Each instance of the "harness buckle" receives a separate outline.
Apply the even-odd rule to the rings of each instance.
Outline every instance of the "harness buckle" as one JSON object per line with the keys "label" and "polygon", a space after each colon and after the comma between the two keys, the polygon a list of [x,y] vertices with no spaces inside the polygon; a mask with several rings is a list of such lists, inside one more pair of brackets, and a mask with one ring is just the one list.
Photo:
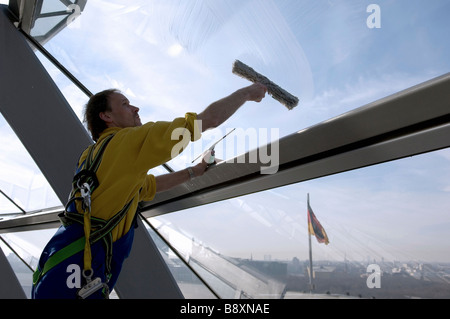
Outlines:
{"label": "harness buckle", "polygon": [[105,287],[106,285],[107,284],[103,284],[100,277],[97,277],[92,280],[93,270],[91,269],[87,269],[89,270],[83,270],[82,273],[83,277],[85,278],[87,283],[77,292],[77,294],[81,299],[85,299],[99,290]]}
{"label": "harness buckle", "polygon": [[88,183],[83,183],[83,185],[82,186],[76,185],[80,188],[81,196],[83,199],[83,207],[84,209],[88,209],[90,212],[91,204],[91,191],[90,187]]}
{"label": "harness buckle", "polygon": [[102,278],[98,277],[93,280],[89,282],[78,291],[77,294],[81,299],[85,299],[92,295],[92,294],[96,292],[104,287],[104,285],[101,281],[101,279]]}

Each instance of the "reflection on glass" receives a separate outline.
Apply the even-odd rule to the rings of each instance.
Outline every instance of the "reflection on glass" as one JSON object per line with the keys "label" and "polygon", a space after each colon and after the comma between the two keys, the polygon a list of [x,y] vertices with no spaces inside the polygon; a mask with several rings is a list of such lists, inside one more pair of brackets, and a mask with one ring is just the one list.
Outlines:
{"label": "reflection on glass", "polygon": [[37,266],[40,255],[44,247],[56,230],[54,229],[47,229],[49,230],[30,231],[13,233],[1,234],[0,248],[2,249],[18,279],[27,297],[31,299],[32,275]]}
{"label": "reflection on glass", "polygon": [[155,244],[158,248],[160,253],[167,265],[178,285],[183,295],[187,299],[206,299],[215,298],[214,294],[208,289],[191,269],[187,267],[185,262],[181,259],[174,252],[161,238],[158,234],[154,232],[152,228],[146,225],[147,230],[154,241]]}
{"label": "reflection on glass", "polygon": [[[257,298],[268,297],[303,298],[310,290],[308,275],[309,259],[306,196],[310,193],[310,204],[316,216],[326,231],[330,241],[329,245],[320,244],[312,237],[312,257],[315,276],[314,293],[354,297],[401,298],[406,296],[450,298],[450,261],[448,253],[450,249],[450,219],[445,208],[450,207],[450,198],[448,194],[450,187],[450,149],[436,152],[309,181],[194,208],[150,219],[172,246],[179,251],[190,264],[194,264],[216,280],[223,279],[221,284],[230,286],[236,295]],[[371,273],[367,267],[372,264],[378,265],[382,271],[381,284],[384,289],[369,288],[367,281]],[[224,289],[224,296],[233,295]]]}
{"label": "reflection on glass", "polygon": [[1,234],[0,247],[7,258],[28,299],[31,298],[32,279],[32,275],[37,266],[42,251],[47,243],[56,231],[56,229],[48,229],[42,230],[20,232]]}
{"label": "reflection on glass", "polygon": [[24,291],[27,298],[31,298],[32,278],[32,270],[26,265],[24,263],[14,252],[12,252],[4,242],[0,240],[0,254],[3,252],[7,259],[18,280]]}
{"label": "reflection on glass", "polygon": [[14,251],[27,265],[30,269],[36,269],[42,251],[47,243],[57,230],[55,229],[46,229],[44,230],[40,230],[19,232],[2,234],[2,238]]}
{"label": "reflection on glass", "polygon": [[[183,168],[196,156],[224,134],[227,128],[277,128],[281,137],[323,121],[450,71],[449,59],[450,47],[448,41],[442,41],[443,35],[450,33],[450,23],[445,15],[450,5],[447,1],[424,2],[419,0],[402,0],[381,3],[381,28],[371,28],[367,23],[371,13],[367,11],[370,2],[357,0],[339,1],[309,1],[289,0],[239,1],[231,4],[227,1],[202,1],[136,0],[130,5],[116,1],[88,1],[76,25],[67,27],[46,44],[46,48],[88,88],[94,93],[112,87],[122,90],[132,103],[139,107],[142,121],[171,120],[188,112],[201,112],[207,105],[250,83],[232,74],[231,69],[235,59],[241,60],[301,99],[297,109],[290,111],[268,96],[260,105],[246,106],[224,125],[214,137],[206,136],[199,148],[187,153],[190,157],[174,159],[170,164],[175,169]],[[217,149],[227,155],[222,143]],[[255,147],[250,146],[240,154]],[[226,159],[230,157],[217,154]]]}

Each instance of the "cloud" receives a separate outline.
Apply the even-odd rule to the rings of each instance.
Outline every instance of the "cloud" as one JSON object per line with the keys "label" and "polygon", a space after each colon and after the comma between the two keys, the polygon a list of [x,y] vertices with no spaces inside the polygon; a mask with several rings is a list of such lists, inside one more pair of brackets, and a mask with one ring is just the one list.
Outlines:
{"label": "cloud", "polygon": [[[88,4],[80,19],[82,28],[64,31],[52,41],[51,46],[60,46],[51,50],[70,65],[83,82],[94,92],[119,83],[124,92],[130,88],[136,95],[136,102],[145,107],[141,111],[145,119],[158,118],[163,115],[173,116],[190,109],[198,112],[213,101],[222,97],[238,87],[249,83],[231,74],[231,65],[235,58],[247,57],[247,61],[271,77],[279,84],[305,97],[312,96],[312,80],[309,65],[301,46],[273,1],[244,1],[231,5],[225,2],[213,2],[145,1],[137,2],[130,11],[120,2],[109,3],[102,1]],[[82,51],[77,42],[84,43]],[[68,43],[67,39],[80,39]],[[89,26],[89,35],[84,31]],[[282,61],[277,57],[284,56]],[[60,38],[63,42],[58,44]]]}
{"label": "cloud", "polygon": [[168,48],[168,54],[173,57],[177,57],[178,56],[182,53],[184,49],[182,45],[178,43],[176,43],[172,45]]}
{"label": "cloud", "polygon": [[337,83],[320,92],[317,93],[311,101],[307,101],[303,107],[305,115],[311,125],[327,120],[368,104],[419,84],[439,75],[431,71],[418,74],[412,74],[395,71],[391,73],[375,74],[372,76],[359,76],[350,82]]}

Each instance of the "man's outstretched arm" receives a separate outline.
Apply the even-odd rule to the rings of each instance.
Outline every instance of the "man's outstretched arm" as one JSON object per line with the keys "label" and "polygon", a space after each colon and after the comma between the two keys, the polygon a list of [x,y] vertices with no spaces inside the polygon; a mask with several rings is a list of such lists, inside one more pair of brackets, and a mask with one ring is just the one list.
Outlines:
{"label": "man's outstretched arm", "polygon": [[260,102],[265,96],[267,89],[264,85],[257,83],[254,84],[236,91],[230,95],[215,102],[210,105],[202,112],[197,115],[197,120],[202,120],[202,130],[203,132],[209,129],[217,127],[220,125],[233,115],[245,102],[250,101]]}
{"label": "man's outstretched arm", "polygon": [[[220,125],[233,115],[245,102],[250,101],[260,102],[265,96],[267,89],[264,85],[257,83],[238,90],[226,97],[211,104],[202,112],[197,115],[197,120],[202,120],[202,132]],[[203,175],[208,166],[207,162],[211,154],[206,154],[203,158],[202,162],[190,168],[167,174],[156,176],[156,192],[160,192],[168,190],[191,179],[193,176],[196,177]]]}
{"label": "man's outstretched arm", "polygon": [[203,158],[201,162],[196,165],[189,168],[174,172],[161,175],[155,176],[156,184],[156,193],[166,191],[176,186],[186,182],[195,177],[202,176],[206,170],[208,166],[209,158],[211,156],[211,152],[207,152]]}

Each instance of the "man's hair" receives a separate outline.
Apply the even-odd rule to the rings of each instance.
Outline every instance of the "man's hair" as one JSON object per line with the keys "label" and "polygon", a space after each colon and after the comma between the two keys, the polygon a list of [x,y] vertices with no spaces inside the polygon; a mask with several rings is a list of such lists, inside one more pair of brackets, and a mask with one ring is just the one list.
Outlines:
{"label": "man's hair", "polygon": [[99,113],[107,111],[112,111],[109,102],[109,98],[112,94],[116,93],[120,93],[120,91],[116,89],[109,89],[100,92],[92,96],[89,100],[85,107],[84,114],[84,121],[87,125],[88,129],[91,133],[93,139],[96,143],[101,134],[107,127],[106,123],[100,118]]}

